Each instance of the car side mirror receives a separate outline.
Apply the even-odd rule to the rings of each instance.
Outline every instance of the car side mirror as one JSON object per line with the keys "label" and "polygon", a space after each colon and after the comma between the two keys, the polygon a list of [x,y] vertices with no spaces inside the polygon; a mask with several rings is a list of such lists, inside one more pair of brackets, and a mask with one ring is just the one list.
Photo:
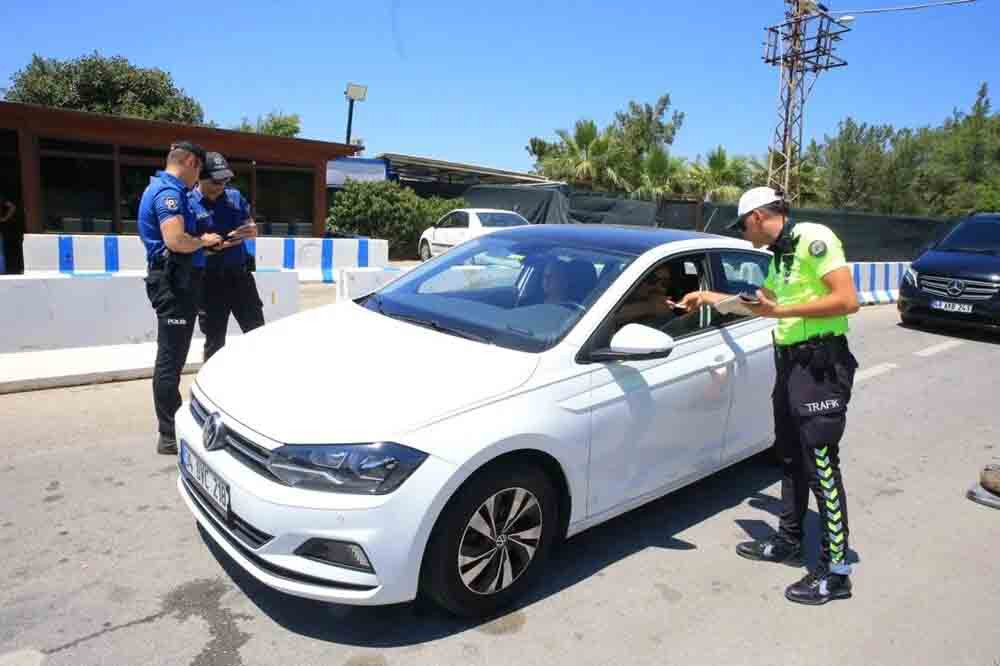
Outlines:
{"label": "car side mirror", "polygon": [[651,327],[633,323],[625,326],[614,335],[608,348],[594,350],[589,355],[590,360],[596,362],[628,360],[646,360],[667,357],[673,350],[675,342],[671,336],[657,329]]}

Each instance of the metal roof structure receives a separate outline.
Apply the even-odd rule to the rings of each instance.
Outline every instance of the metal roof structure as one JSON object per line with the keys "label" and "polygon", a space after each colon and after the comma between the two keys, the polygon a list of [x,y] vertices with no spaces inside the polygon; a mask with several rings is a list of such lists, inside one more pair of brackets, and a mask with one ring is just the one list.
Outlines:
{"label": "metal roof structure", "polygon": [[409,155],[390,153],[382,153],[375,157],[388,161],[391,171],[398,175],[401,181],[441,182],[458,185],[501,184],[547,185],[556,183],[540,175],[499,169],[477,165],[453,162]]}

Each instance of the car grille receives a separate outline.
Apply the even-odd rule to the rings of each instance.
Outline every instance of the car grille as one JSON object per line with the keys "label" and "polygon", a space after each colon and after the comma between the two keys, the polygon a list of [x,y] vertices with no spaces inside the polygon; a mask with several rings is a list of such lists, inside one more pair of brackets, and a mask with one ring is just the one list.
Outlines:
{"label": "car grille", "polygon": [[203,512],[210,514],[218,525],[225,528],[247,546],[254,549],[258,549],[271,541],[274,537],[254,527],[230,510],[228,518],[219,509],[196,484],[184,477],[184,485],[188,492],[195,500]]}
{"label": "car grille", "polygon": [[[226,445],[224,450],[246,466],[260,474],[272,480],[278,480],[269,470],[267,465],[270,455],[269,450],[254,443],[231,430],[226,429]],[[208,410],[192,395],[191,402],[191,412],[195,421],[199,426],[203,425],[208,416]]]}
{"label": "car grille", "polygon": [[[987,300],[996,296],[1000,288],[1000,284],[996,283],[937,276],[921,275],[919,278],[921,289],[926,292],[934,295],[952,299],[965,300]],[[960,283],[964,286],[960,294],[954,295],[949,292],[949,287],[955,283]]]}

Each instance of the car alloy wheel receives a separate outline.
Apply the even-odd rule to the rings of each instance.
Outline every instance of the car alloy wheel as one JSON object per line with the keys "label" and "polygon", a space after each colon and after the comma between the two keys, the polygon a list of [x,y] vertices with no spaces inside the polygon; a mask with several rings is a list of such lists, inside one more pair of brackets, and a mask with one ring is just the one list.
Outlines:
{"label": "car alloy wheel", "polygon": [[543,528],[543,515],[538,501],[530,491],[520,487],[505,489],[493,495],[479,507],[468,522],[460,543],[458,558],[459,575],[468,590],[476,594],[485,595],[494,594],[507,588],[525,572],[531,563],[539,545]]}
{"label": "car alloy wheel", "polygon": [[431,257],[431,252],[429,244],[425,241],[426,242],[421,243],[420,250],[420,258],[424,261],[428,261]]}

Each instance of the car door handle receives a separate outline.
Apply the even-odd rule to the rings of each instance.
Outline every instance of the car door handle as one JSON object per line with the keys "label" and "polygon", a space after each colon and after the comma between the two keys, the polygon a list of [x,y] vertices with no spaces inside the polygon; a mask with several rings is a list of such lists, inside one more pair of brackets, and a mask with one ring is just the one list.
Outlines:
{"label": "car door handle", "polygon": [[709,369],[714,371],[726,368],[728,365],[735,357],[730,355],[717,355],[708,366]]}

